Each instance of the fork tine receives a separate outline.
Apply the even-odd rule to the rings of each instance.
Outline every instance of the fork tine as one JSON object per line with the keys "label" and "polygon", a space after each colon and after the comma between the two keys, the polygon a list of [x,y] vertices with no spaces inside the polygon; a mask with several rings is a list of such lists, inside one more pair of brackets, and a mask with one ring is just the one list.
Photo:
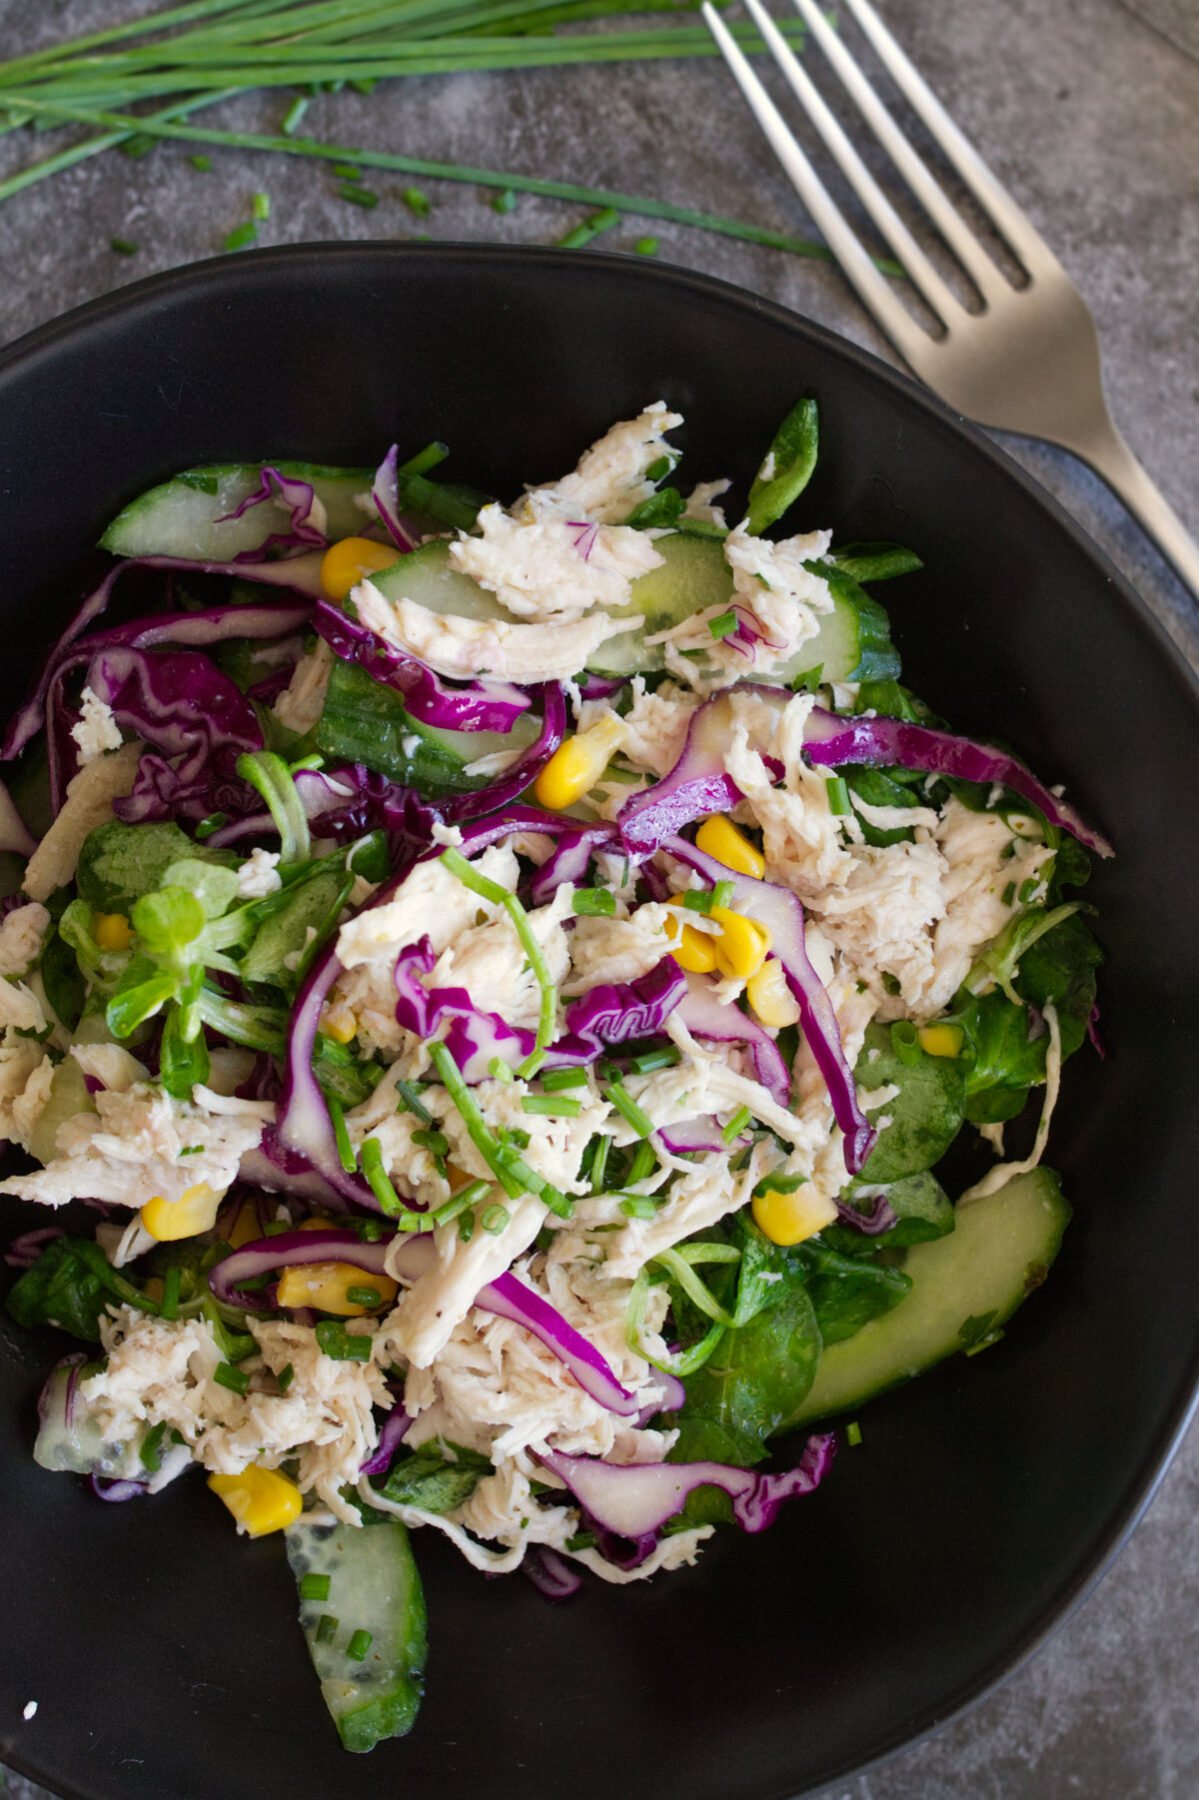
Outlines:
{"label": "fork tine", "polygon": [[815,0],[792,0],[796,8],[874,134],[985,299],[994,305],[1010,291],[1010,286],[963,219],[921,157],[916,152],[837,33],[833,30]]}
{"label": "fork tine", "polygon": [[784,76],[862,204],[934,312],[947,327],[960,311],[959,303],[893,207],[759,0],[745,0],[746,6]]}
{"label": "fork tine", "polygon": [[1012,199],[941,104],[879,16],[870,0],[846,0],[847,6],[871,42],[884,65],[953,167],[1030,273],[1060,271],[1060,263],[1023,210]]}
{"label": "fork tine", "polygon": [[904,356],[913,362],[932,341],[893,294],[851,226],[843,216],[747,60],[709,0],[704,0],[701,13],[742,93],[794,187],[861,300]]}

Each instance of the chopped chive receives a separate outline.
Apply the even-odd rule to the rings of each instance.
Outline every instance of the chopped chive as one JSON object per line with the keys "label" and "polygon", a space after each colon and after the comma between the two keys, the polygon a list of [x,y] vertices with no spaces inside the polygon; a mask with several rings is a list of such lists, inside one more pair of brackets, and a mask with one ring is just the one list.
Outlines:
{"label": "chopped chive", "polygon": [[653,1122],[643,1110],[627,1092],[620,1081],[613,1081],[605,1089],[606,1097],[632,1128],[640,1137],[647,1138],[654,1131]]}
{"label": "chopped chive", "polygon": [[431,209],[431,203],[428,197],[421,189],[414,187],[409,187],[402,190],[401,197],[405,205],[418,217],[427,217]]}
{"label": "chopped chive", "polygon": [[854,1420],[849,1422],[846,1428],[846,1442],[851,1447],[856,1447],[861,1444],[862,1436],[860,1425],[858,1421]]}
{"label": "chopped chive", "polygon": [[277,1236],[295,1229],[290,1222],[283,1220],[275,1220],[267,1223],[264,1227],[263,1235],[267,1237]]}
{"label": "chopped chive", "polygon": [[480,1223],[483,1230],[491,1235],[499,1235],[506,1229],[510,1222],[510,1215],[508,1209],[500,1203],[491,1203],[481,1214]]}
{"label": "chopped chive", "polygon": [[349,1334],[343,1325],[331,1318],[319,1322],[314,1330],[320,1350],[332,1360],[369,1362],[371,1351],[371,1339],[365,1336]]}
{"label": "chopped chive", "polygon": [[577,1552],[593,1548],[598,1544],[597,1534],[593,1532],[580,1532],[565,1540],[564,1549],[570,1552]]}
{"label": "chopped chive", "polygon": [[515,1200],[526,1194],[533,1194],[560,1217],[573,1216],[573,1202],[526,1164],[509,1145],[501,1143],[488,1127],[477,1102],[467,1086],[455,1060],[443,1042],[429,1044],[429,1055],[452,1102],[462,1118],[471,1140],[487,1165],[498,1178],[509,1198]]}
{"label": "chopped chive", "polygon": [[262,221],[269,219],[271,212],[271,204],[269,196],[265,192],[259,191],[252,196],[251,205],[252,214],[255,220]]}
{"label": "chopped chive", "polygon": [[344,162],[331,164],[331,173],[343,181],[358,183],[364,179],[362,169],[350,163]]}
{"label": "chopped chive", "polygon": [[714,891],[705,889],[689,889],[681,896],[684,909],[708,915],[714,904]]}
{"label": "chopped chive", "polygon": [[245,1395],[249,1385],[249,1376],[242,1370],[222,1360],[213,1371],[213,1378],[218,1384],[239,1395]]}
{"label": "chopped chive", "polygon": [[1004,906],[1011,906],[1015,900],[1016,894],[1016,884],[1013,882],[1009,882],[1003,892],[1002,899]]}
{"label": "chopped chive", "polygon": [[338,1618],[331,1614],[323,1614],[317,1625],[316,1640],[318,1644],[327,1645],[333,1642],[339,1629],[340,1622]]}
{"label": "chopped chive", "polygon": [[161,1452],[163,1440],[168,1429],[167,1423],[163,1421],[154,1426],[146,1435],[142,1442],[139,1453],[141,1463],[150,1474],[158,1474],[161,1469]]}
{"label": "chopped chive", "polygon": [[450,1222],[457,1218],[468,1208],[474,1206],[486,1196],[491,1188],[491,1183],[478,1178],[461,1189],[447,1201],[431,1211],[428,1216],[431,1222],[436,1225],[442,1225]]}
{"label": "chopped chive", "polygon": [[353,1173],[357,1171],[359,1162],[350,1139],[342,1105],[334,1097],[328,1096],[326,1101],[333,1128],[340,1164],[345,1173]]}
{"label": "chopped chive", "polygon": [[135,242],[119,237],[112,237],[110,241],[110,247],[113,252],[122,256],[132,256],[138,253],[139,247]]}
{"label": "chopped chive", "polygon": [[725,879],[717,882],[712,891],[712,909],[727,909],[731,904],[734,897],[734,883],[730,880]]}
{"label": "chopped chive", "polygon": [[233,229],[224,240],[223,249],[227,252],[234,252],[254,244],[257,240],[257,228],[252,219],[244,222]]}
{"label": "chopped chive", "polygon": [[708,627],[711,637],[716,640],[720,640],[728,636],[737,630],[738,624],[737,614],[731,609],[709,620]]}
{"label": "chopped chive", "polygon": [[295,134],[307,109],[309,102],[306,96],[300,95],[292,102],[283,119],[281,128],[284,136],[291,136]]}
{"label": "chopped chive", "polygon": [[614,916],[616,907],[615,895],[610,889],[594,887],[576,889],[572,899],[572,910],[576,916]]}
{"label": "chopped chive", "polygon": [[302,1577],[299,1586],[299,1596],[302,1601],[310,1601],[323,1602],[329,1600],[331,1581],[329,1574],[309,1573]]}
{"label": "chopped chive", "polygon": [[635,253],[644,256],[652,256],[657,253],[659,246],[659,240],[653,236],[643,236],[636,241],[635,248]]}
{"label": "chopped chive", "polygon": [[586,1085],[588,1077],[586,1068],[580,1066],[550,1071],[542,1076],[542,1086],[548,1093]]}
{"label": "chopped chive", "polygon": [[605,1188],[605,1178],[607,1163],[611,1147],[611,1139],[606,1135],[601,1135],[596,1139],[597,1146],[591,1165],[591,1180],[593,1193],[602,1193]]}
{"label": "chopped chive", "polygon": [[379,1290],[373,1287],[365,1286],[355,1286],[346,1288],[346,1300],[352,1304],[372,1309],[380,1303],[382,1296]]}
{"label": "chopped chive", "polygon": [[383,1212],[390,1217],[397,1217],[409,1210],[399,1196],[383,1165],[381,1144],[377,1138],[367,1138],[362,1145],[361,1164],[362,1171]]}
{"label": "chopped chive", "polygon": [[491,197],[490,204],[493,210],[500,214],[509,214],[515,209],[517,202],[517,195],[512,189],[508,188]]}
{"label": "chopped chive", "polygon": [[798,692],[808,691],[813,692],[820,686],[823,673],[823,663],[804,671],[794,677],[790,684],[793,691]]}
{"label": "chopped chive", "polygon": [[222,826],[228,822],[228,815],[222,812],[218,812],[209,815],[195,827],[195,836],[198,841],[203,841],[210,837]]}
{"label": "chopped chive", "polygon": [[651,1144],[646,1140],[642,1140],[637,1146],[626,1177],[627,1182],[631,1186],[651,1175],[657,1166],[657,1157]]}
{"label": "chopped chive", "polygon": [[640,1053],[629,1060],[628,1070],[635,1074],[649,1074],[678,1064],[681,1059],[681,1053],[675,1045],[668,1045],[661,1048]]}
{"label": "chopped chive", "polygon": [[626,1217],[644,1220],[654,1219],[657,1214],[657,1204],[653,1197],[644,1195],[630,1195],[618,1202],[620,1210]]}
{"label": "chopped chive", "polygon": [[173,1322],[178,1316],[182,1271],[180,1265],[172,1265],[166,1270],[163,1280],[163,1293],[160,1305],[161,1317]]}
{"label": "chopped chive", "polygon": [[891,1025],[890,1034],[892,1048],[898,1060],[906,1066],[913,1066],[924,1060],[917,1027],[911,1021],[896,1021]]}
{"label": "chopped chive", "polygon": [[552,1094],[537,1095],[533,1094],[522,1097],[521,1108],[525,1113],[554,1118],[570,1118],[579,1116],[581,1109],[580,1101],[567,1096],[556,1096]]}
{"label": "chopped chive", "polygon": [[425,1107],[420,1099],[416,1086],[412,1083],[404,1080],[396,1080],[396,1090],[401,1098],[401,1108],[410,1112],[429,1126],[433,1126],[436,1122],[432,1113]]}
{"label": "chopped chive", "polygon": [[444,1133],[434,1127],[415,1130],[412,1134],[412,1140],[415,1145],[427,1149],[440,1157],[447,1155],[450,1149],[450,1143]]}
{"label": "chopped chive", "polygon": [[1030,877],[1021,883],[1017,895],[1018,900],[1021,905],[1028,905],[1038,890],[1040,884],[1038,878]]}
{"label": "chopped chive", "polygon": [[368,209],[376,207],[379,202],[379,197],[373,190],[348,182],[343,182],[337,189],[338,196],[349,203]]}
{"label": "chopped chive", "polygon": [[468,1209],[463,1211],[458,1220],[458,1232],[460,1241],[464,1243],[470,1242],[473,1236],[475,1227],[475,1215],[473,1211]]}
{"label": "chopped chive", "polygon": [[130,136],[117,146],[120,153],[130,159],[140,159],[146,155],[155,148],[159,140],[153,136],[145,133],[138,133]]}
{"label": "chopped chive", "polygon": [[745,1128],[751,1121],[753,1116],[748,1106],[742,1105],[736,1111],[722,1130],[722,1141],[727,1145],[731,1145],[740,1135]]}
{"label": "chopped chive", "polygon": [[605,207],[596,212],[558,240],[557,248],[576,249],[584,247],[594,240],[597,236],[620,223],[620,213],[614,207]]}
{"label": "chopped chive", "polygon": [[353,1633],[346,1648],[346,1656],[351,1660],[358,1662],[365,1660],[373,1640],[373,1634],[360,1628]]}
{"label": "chopped chive", "polygon": [[286,1394],[294,1379],[294,1366],[289,1362],[275,1377],[280,1394]]}
{"label": "chopped chive", "polygon": [[828,779],[826,786],[828,804],[830,813],[836,816],[848,815],[851,811],[851,803],[847,784],[843,777],[835,776]]}
{"label": "chopped chive", "polygon": [[514,1078],[511,1066],[501,1057],[497,1055],[488,1062],[488,1073],[493,1079],[503,1083],[511,1083]]}
{"label": "chopped chive", "polygon": [[192,167],[199,172],[210,172],[213,166],[211,157],[202,153],[190,155],[187,160]]}

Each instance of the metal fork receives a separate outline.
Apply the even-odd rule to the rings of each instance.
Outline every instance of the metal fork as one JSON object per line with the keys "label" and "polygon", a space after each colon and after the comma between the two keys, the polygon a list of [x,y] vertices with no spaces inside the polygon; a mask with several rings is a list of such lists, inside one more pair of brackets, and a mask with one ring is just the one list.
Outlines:
{"label": "metal fork", "polygon": [[1080,457],[1119,495],[1194,593],[1199,596],[1199,547],[1139,463],[1111,419],[1103,393],[1097,333],[1088,308],[1052,251],[950,118],[868,0],[844,0],[900,90],[1026,273],[1025,284],[1015,287],[993,260],[908,140],[814,0],[793,3],[863,116],[977,290],[982,310],[967,310],[917,243],[759,1],[744,0],[782,73],[857,196],[944,331],[936,338],[913,317],[873,262],[709,0],[702,13],[751,110],[804,203],[861,299],[913,371],[951,406],[978,423],[1055,443]]}

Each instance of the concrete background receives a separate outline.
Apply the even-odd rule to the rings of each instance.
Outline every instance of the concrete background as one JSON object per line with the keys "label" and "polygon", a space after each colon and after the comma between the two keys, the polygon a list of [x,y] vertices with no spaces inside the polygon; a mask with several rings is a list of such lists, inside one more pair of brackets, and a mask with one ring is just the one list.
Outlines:
{"label": "concrete background", "polygon": [[[1113,412],[1136,450],[1193,533],[1199,521],[1199,0],[880,0],[881,9],[942,98],[1053,245],[1093,308],[1099,327]],[[1199,1725],[1194,1686],[1199,1641],[1199,1547],[1191,1527],[1199,1502],[1199,1437],[1192,1433],[1121,1561],[1047,1648],[990,1699],[919,1746],[828,1794],[823,1800],[1047,1800],[1076,1793],[1094,1800],[1192,1800],[1199,1791]],[[425,79],[314,100],[302,129],[323,140],[603,185],[738,216],[777,230],[809,233],[799,205],[718,64],[660,64]],[[433,210],[417,221],[401,200],[405,177],[367,174],[381,204],[371,212],[344,203],[324,165],[246,153],[214,152],[211,174],[189,167],[186,146],[168,145],[137,161],[110,153],[18,195],[0,208],[0,344],[82,301],[143,275],[215,253],[261,189],[273,200],[260,242],[407,236],[534,243],[555,242],[587,209],[525,197],[503,218],[477,187],[421,180]],[[620,251],[652,232],[662,258],[719,275],[796,309],[887,356],[888,351],[830,266],[686,229],[631,219],[598,242]],[[1009,440],[1006,446],[1052,490],[1123,568],[1193,657],[1199,661],[1198,610],[1120,508],[1082,467],[1053,450]],[[0,0],[0,57],[129,17],[145,0]],[[226,128],[277,131],[291,93],[234,101],[209,117]],[[20,132],[0,139],[0,178],[61,141]],[[8,1793],[41,1800],[40,1791],[10,1775]],[[137,242],[136,256],[114,254],[113,236]]]}

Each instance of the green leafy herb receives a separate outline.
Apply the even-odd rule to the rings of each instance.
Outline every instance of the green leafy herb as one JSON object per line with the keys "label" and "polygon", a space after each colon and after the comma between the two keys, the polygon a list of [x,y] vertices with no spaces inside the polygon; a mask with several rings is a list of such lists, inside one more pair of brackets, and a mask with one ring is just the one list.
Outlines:
{"label": "green leafy herb", "polygon": [[751,486],[748,511],[748,522],[751,535],[760,536],[786,512],[809,483],[817,462],[819,433],[817,403],[813,398],[800,399],[783,421]]}

